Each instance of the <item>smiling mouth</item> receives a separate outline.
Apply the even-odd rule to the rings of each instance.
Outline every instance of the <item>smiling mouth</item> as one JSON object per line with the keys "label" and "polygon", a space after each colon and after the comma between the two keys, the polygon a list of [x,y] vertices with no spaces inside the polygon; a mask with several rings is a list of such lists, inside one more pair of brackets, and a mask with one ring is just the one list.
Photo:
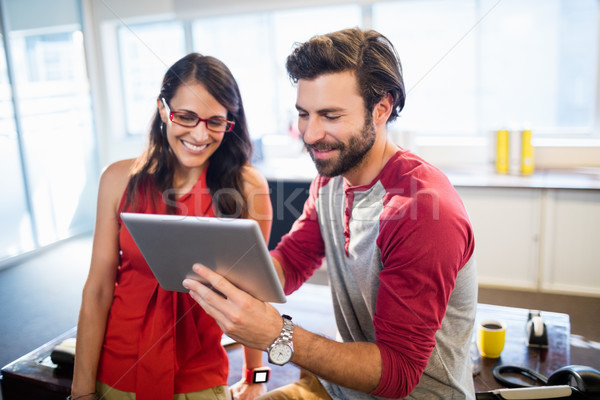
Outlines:
{"label": "smiling mouth", "polygon": [[312,150],[311,154],[314,160],[324,159],[327,159],[333,154],[336,149],[335,148],[329,149],[322,149],[312,148]]}
{"label": "smiling mouth", "polygon": [[322,158],[326,157],[335,151],[338,150],[340,146],[336,146],[335,144],[319,143],[315,144],[306,146],[314,156],[318,158]]}
{"label": "smiling mouth", "polygon": [[311,149],[315,152],[324,153],[326,153],[337,149],[334,148],[313,148]]}
{"label": "smiling mouth", "polygon": [[186,148],[192,151],[197,152],[204,150],[208,145],[209,144],[199,145],[194,145],[188,142],[181,140],[183,141],[181,141]]}

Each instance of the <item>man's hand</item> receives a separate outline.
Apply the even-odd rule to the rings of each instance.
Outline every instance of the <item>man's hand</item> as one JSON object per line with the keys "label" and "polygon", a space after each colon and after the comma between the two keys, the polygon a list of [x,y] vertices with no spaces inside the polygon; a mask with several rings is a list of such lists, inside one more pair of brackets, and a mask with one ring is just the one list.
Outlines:
{"label": "man's hand", "polygon": [[[206,285],[195,279],[190,278],[183,280],[183,286],[190,291],[191,296],[209,315],[215,319],[220,327],[229,337],[246,346],[264,350],[278,337],[283,325],[282,318],[277,310],[272,306],[253,297],[247,293],[239,289],[222,276],[200,264],[194,264],[193,269]],[[207,286],[212,286],[218,293]]]}
{"label": "man's hand", "polygon": [[[248,347],[264,350],[278,337],[283,326],[283,319],[274,307],[255,298],[236,287],[220,275],[201,265],[195,263],[194,270],[205,284],[193,279],[184,279],[183,286],[190,290],[190,294],[208,314],[214,318],[225,333],[232,338]],[[369,393],[377,387],[381,379],[382,363],[380,351],[375,343],[359,342],[341,343],[307,331],[296,325],[294,331],[294,351],[293,363],[328,381],[356,390]],[[212,286],[218,293],[207,286]]]}

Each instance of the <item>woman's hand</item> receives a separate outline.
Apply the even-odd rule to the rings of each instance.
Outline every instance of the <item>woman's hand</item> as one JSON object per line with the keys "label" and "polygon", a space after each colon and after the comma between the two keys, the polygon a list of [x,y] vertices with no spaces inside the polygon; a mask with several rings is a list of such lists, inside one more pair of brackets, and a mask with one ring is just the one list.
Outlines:
{"label": "woman's hand", "polygon": [[247,383],[244,378],[230,387],[233,399],[234,400],[252,400],[261,395],[266,393],[267,389],[266,384],[262,383],[252,383],[254,384]]}

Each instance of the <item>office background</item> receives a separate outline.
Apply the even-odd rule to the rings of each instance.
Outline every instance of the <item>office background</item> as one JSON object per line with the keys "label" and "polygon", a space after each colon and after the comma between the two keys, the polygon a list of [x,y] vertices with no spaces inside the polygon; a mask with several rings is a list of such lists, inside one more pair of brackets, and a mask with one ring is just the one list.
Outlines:
{"label": "office background", "polygon": [[[537,171],[573,171],[591,181],[600,181],[600,0],[288,0],[219,0],[0,0],[0,185],[0,305],[3,365],[74,325],[82,286],[89,265],[90,235],[93,228],[98,176],[110,162],[139,155],[146,142],[145,136],[163,74],[168,66],[191,50],[213,55],[225,61],[239,82],[248,115],[251,134],[257,146],[257,158],[285,156],[285,161],[302,157],[295,126],[295,89],[286,76],[283,62],[295,43],[313,35],[353,26],[378,29],[394,42],[404,66],[408,105],[389,131],[395,141],[448,171],[466,175],[489,170],[493,157],[491,135],[496,129],[533,129]],[[506,182],[488,187],[483,183],[458,185],[479,233],[481,281],[480,301],[565,312],[573,317],[573,332],[599,342],[600,254],[596,239],[600,236],[599,190],[590,188],[538,187],[506,187]],[[583,342],[574,351],[584,351],[598,342]]]}

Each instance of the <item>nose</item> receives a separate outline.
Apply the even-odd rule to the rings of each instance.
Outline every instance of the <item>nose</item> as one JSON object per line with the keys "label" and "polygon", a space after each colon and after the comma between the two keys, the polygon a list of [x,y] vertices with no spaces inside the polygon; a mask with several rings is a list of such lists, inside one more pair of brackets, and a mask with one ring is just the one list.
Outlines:
{"label": "nose", "polygon": [[192,137],[197,141],[202,141],[207,139],[209,135],[210,132],[207,127],[205,121],[200,121],[194,128],[190,128],[190,132]]}
{"label": "nose", "polygon": [[306,119],[300,119],[298,123],[298,127],[301,134],[305,143],[309,145],[313,144],[319,141],[325,137],[325,132],[318,118],[308,116]]}

